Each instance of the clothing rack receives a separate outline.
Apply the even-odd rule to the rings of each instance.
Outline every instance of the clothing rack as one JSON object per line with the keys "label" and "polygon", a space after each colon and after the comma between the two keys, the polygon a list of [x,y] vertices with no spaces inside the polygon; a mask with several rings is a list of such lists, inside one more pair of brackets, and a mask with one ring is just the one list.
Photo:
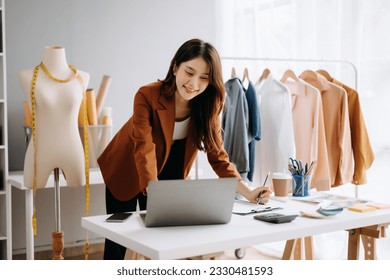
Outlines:
{"label": "clothing rack", "polygon": [[[349,66],[352,68],[354,76],[354,86],[356,91],[358,87],[358,73],[357,68],[353,63],[348,60],[328,59],[317,59],[283,58],[261,57],[245,57],[225,56],[221,56],[220,58],[221,60],[244,61],[258,61],[265,62],[269,61],[270,62],[287,62],[310,63],[317,63],[344,64]],[[359,196],[358,189],[358,185],[353,184],[355,187],[355,197],[358,198]]]}
{"label": "clothing rack", "polygon": [[358,73],[357,68],[353,63],[348,60],[341,60],[333,59],[329,60],[325,59],[302,59],[286,58],[282,58],[260,57],[228,57],[230,56],[223,57],[223,56],[219,58],[222,60],[226,60],[251,61],[260,61],[267,62],[265,61],[276,62],[289,62],[308,63],[306,62],[313,63],[334,63],[345,64],[349,66],[353,69],[354,77],[354,86],[357,91],[358,83]]}

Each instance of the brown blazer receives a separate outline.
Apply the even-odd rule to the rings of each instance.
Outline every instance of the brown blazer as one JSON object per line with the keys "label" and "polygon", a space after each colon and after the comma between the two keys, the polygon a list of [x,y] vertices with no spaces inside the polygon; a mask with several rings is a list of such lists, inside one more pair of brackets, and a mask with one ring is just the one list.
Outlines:
{"label": "brown blazer", "polygon": [[[133,115],[116,134],[98,159],[99,166],[106,185],[117,200],[124,201],[129,200],[133,198],[147,187],[150,180],[157,180],[158,175],[162,170],[169,156],[174,128],[175,116],[175,99],[173,95],[170,99],[162,93],[161,82],[154,82],[139,89],[134,98],[134,104]],[[222,136],[219,140],[221,149],[219,151],[211,153],[207,153],[208,160],[216,174],[220,177],[234,177],[241,178],[234,165],[229,162],[228,155],[223,147]],[[183,179],[187,177],[195,159],[198,151],[189,134],[186,143],[184,165]]]}
{"label": "brown blazer", "polygon": [[348,97],[349,116],[350,120],[353,153],[355,162],[355,165],[352,183],[356,185],[367,184],[367,179],[366,171],[370,168],[375,158],[374,152],[373,152],[364,119],[360,104],[358,93],[356,90],[351,88],[346,85],[341,83],[334,79],[333,82],[343,87],[347,91]]}
{"label": "brown blazer", "polygon": [[354,89],[333,78],[325,70],[318,70],[317,72],[324,76],[330,81],[342,87],[346,90],[348,99],[348,107],[351,132],[351,138],[354,161],[354,170],[352,183],[356,185],[365,184],[367,183],[366,171],[370,168],[375,158],[371,145],[360,103],[358,92]]}

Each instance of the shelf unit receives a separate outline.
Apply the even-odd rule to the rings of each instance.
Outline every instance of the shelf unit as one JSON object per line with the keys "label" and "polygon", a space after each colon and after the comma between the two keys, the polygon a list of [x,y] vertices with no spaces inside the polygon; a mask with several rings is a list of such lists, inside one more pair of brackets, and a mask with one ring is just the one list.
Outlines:
{"label": "shelf unit", "polygon": [[6,205],[9,203],[10,195],[7,190],[8,172],[8,154],[7,111],[6,74],[5,27],[5,8],[4,4],[5,0],[0,0],[0,42],[0,260],[12,258],[11,254],[7,248],[10,248],[11,237],[6,233],[10,231],[7,227],[7,222],[10,218]]}

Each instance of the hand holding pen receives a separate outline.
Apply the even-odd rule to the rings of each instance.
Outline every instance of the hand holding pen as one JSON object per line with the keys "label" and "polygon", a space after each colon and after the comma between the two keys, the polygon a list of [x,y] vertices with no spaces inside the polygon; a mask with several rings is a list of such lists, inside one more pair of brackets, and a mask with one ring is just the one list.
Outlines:
{"label": "hand holding pen", "polygon": [[[259,194],[257,200],[257,204],[264,204],[269,201],[268,200],[271,193],[271,192],[268,187],[267,189],[265,186],[267,181],[270,174],[270,172],[268,172],[268,173],[261,188],[263,188],[262,189]],[[262,198],[266,198],[266,202],[263,202],[263,203],[260,201]]]}

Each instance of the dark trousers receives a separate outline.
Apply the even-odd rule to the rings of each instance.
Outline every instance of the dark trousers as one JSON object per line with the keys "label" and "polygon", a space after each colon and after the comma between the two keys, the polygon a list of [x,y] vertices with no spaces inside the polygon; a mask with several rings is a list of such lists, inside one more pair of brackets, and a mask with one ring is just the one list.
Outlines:
{"label": "dark trousers", "polygon": [[[132,199],[128,201],[120,201],[115,198],[111,193],[107,187],[105,192],[106,200],[106,208],[107,214],[110,214],[120,212],[129,212],[136,211],[137,200],[139,204],[140,210],[146,210],[146,204],[147,198],[141,193]],[[126,251],[125,247],[112,241],[108,239],[105,239],[104,255],[103,258],[105,260],[123,260],[125,256]]]}
{"label": "dark trousers", "polygon": [[[183,167],[185,150],[186,138],[181,140],[176,140],[172,147],[167,161],[162,171],[158,176],[158,180],[183,179]],[[135,197],[128,201],[119,201],[113,196],[106,186],[106,208],[107,214],[110,214],[118,212],[127,212],[136,211],[137,201],[138,201],[141,210],[146,210],[147,197],[140,193]],[[126,252],[126,248],[108,239],[105,239],[104,255],[103,260],[123,260]]]}

